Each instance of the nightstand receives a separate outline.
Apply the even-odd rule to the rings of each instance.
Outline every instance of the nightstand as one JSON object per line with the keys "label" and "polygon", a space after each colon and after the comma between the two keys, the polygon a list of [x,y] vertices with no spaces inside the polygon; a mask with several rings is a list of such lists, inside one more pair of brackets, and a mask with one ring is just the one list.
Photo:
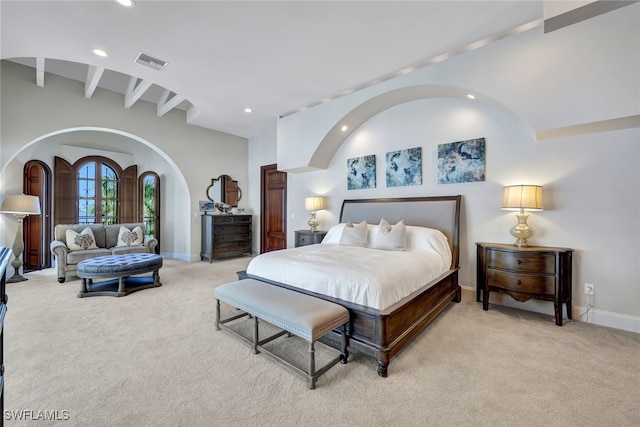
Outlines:
{"label": "nightstand", "polygon": [[296,230],[295,233],[295,247],[305,246],[308,245],[320,243],[328,232],[324,231],[317,231],[313,232],[309,230]]}
{"label": "nightstand", "polygon": [[484,310],[488,310],[490,292],[500,292],[508,294],[517,301],[522,302],[531,299],[545,300],[554,302],[556,325],[562,326],[563,316],[563,304],[566,304],[567,318],[572,319],[571,307],[572,295],[572,249],[536,246],[518,247],[506,244],[486,243],[477,243],[477,302],[482,297]]}

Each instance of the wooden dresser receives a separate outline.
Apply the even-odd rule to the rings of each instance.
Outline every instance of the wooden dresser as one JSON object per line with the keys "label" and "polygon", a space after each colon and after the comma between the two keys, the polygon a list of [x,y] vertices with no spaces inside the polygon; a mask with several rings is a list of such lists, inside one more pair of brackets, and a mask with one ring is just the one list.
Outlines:
{"label": "wooden dresser", "polygon": [[201,233],[201,260],[207,259],[211,262],[215,259],[246,255],[250,255],[252,251],[252,215],[232,215],[223,214],[219,215],[201,215],[202,224]]}
{"label": "wooden dresser", "polygon": [[490,292],[495,291],[508,294],[516,300],[522,302],[531,299],[545,300],[554,302],[556,324],[562,327],[563,315],[563,304],[566,304],[567,317],[571,320],[572,282],[572,249],[539,246],[517,247],[513,245],[492,243],[477,243],[477,302],[482,297],[484,310],[488,310]]}

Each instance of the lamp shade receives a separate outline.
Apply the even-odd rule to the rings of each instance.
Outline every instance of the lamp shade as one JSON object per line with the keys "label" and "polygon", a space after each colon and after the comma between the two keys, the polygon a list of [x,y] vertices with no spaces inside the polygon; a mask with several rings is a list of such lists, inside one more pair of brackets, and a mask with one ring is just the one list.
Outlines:
{"label": "lamp shade", "polygon": [[25,215],[40,215],[41,211],[38,197],[30,195],[21,194],[19,195],[7,195],[4,200],[0,208],[0,212]]}
{"label": "lamp shade", "polygon": [[542,201],[542,187],[534,185],[515,185],[504,187],[502,204],[501,209],[510,210],[543,210]]}
{"label": "lamp shade", "polygon": [[312,197],[309,197],[305,198],[305,210],[310,211],[315,211],[319,210],[324,209],[324,197],[316,196]]}

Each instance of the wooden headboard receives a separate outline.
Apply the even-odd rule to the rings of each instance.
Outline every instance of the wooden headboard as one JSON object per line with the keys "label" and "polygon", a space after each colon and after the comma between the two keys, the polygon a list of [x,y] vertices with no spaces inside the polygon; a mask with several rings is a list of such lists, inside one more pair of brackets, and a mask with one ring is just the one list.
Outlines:
{"label": "wooden headboard", "polygon": [[451,269],[457,269],[459,265],[459,228],[461,195],[449,196],[422,197],[410,198],[392,198],[343,200],[340,216],[340,222],[360,222],[364,220],[371,224],[378,224],[382,216],[392,224],[402,220],[408,225],[426,227],[441,230],[445,235],[450,245],[452,254],[452,264]]}

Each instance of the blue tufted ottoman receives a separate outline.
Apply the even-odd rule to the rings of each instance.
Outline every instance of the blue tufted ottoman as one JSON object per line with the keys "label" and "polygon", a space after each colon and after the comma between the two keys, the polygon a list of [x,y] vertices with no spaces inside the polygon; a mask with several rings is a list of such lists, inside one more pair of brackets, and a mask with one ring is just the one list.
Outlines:
{"label": "blue tufted ottoman", "polygon": [[[77,274],[82,280],[81,289],[78,295],[79,299],[86,296],[125,296],[136,291],[161,286],[158,272],[164,262],[160,255],[144,253],[133,253],[131,254],[103,256],[85,260],[78,263],[77,268]],[[93,283],[94,278],[113,278],[109,280]],[[153,272],[152,276],[136,276],[147,272]]]}

